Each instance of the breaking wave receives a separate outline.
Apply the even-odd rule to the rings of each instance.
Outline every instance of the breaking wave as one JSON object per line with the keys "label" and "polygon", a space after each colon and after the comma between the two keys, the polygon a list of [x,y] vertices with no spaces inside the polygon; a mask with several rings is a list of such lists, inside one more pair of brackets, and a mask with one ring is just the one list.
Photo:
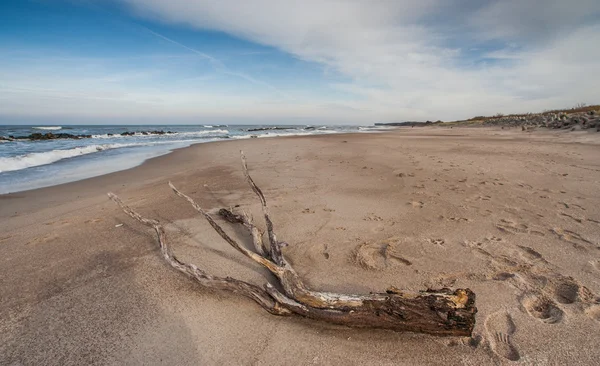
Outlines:
{"label": "breaking wave", "polygon": [[0,173],[10,171],[19,170],[42,165],[50,164],[63,159],[94,153],[105,150],[131,146],[128,144],[105,144],[103,145],[93,145],[63,150],[55,150],[43,152],[39,152],[10,157],[4,157],[0,158]]}
{"label": "breaking wave", "polygon": [[18,170],[44,165],[51,164],[61,160],[95,153],[107,150],[140,146],[168,145],[179,144],[190,144],[197,143],[199,140],[189,139],[180,140],[160,141],[136,143],[128,143],[98,144],[61,150],[55,150],[43,152],[38,152],[10,157],[0,157],[0,173]]}
{"label": "breaking wave", "polygon": [[38,127],[32,127],[32,129],[43,130],[60,130],[63,128],[60,126],[40,126]]}

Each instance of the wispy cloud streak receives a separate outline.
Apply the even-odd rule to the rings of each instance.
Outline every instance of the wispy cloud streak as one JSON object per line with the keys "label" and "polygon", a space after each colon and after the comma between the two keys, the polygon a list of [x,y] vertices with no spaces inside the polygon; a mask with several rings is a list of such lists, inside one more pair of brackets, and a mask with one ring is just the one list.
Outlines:
{"label": "wispy cloud streak", "polygon": [[240,78],[253,84],[267,88],[288,99],[293,99],[289,94],[269,83],[241,72],[235,71],[226,66],[222,61],[208,54],[183,44],[152,30],[147,27],[138,24],[136,25],[149,33],[157,37],[182,48],[194,53],[204,59],[208,60],[217,71],[224,74]]}

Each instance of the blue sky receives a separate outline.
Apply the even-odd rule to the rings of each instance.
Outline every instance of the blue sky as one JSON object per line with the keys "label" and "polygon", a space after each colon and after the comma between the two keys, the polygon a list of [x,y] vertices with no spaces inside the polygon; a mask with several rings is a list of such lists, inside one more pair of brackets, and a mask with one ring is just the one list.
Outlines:
{"label": "blue sky", "polygon": [[245,1],[163,0],[68,1],[58,0],[9,0],[0,2],[0,124],[39,123],[309,123],[360,124],[407,120],[450,120],[484,114],[533,111],[570,106],[580,103],[598,103],[597,82],[588,76],[600,74],[600,50],[590,45],[600,43],[600,2],[584,0],[566,2],[547,0],[495,1],[453,0],[393,1],[300,1],[252,0]]}

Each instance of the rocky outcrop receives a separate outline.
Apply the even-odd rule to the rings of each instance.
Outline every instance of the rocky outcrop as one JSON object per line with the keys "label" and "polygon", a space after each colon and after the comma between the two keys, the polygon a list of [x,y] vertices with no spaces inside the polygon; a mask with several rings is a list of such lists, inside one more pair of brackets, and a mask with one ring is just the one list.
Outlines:
{"label": "rocky outcrop", "polygon": [[524,132],[531,129],[541,127],[553,129],[569,129],[573,130],[586,129],[600,129],[600,115],[596,110],[590,110],[592,111],[571,113],[565,112],[533,114],[514,116],[504,116],[489,118],[483,121],[483,125],[492,125],[506,127],[520,127]]}
{"label": "rocky outcrop", "polygon": [[27,136],[8,136],[13,140],[43,140],[66,139],[74,139],[91,138],[93,135],[78,135],[66,133],[44,133],[46,134],[39,133],[34,133]]}
{"label": "rocky outcrop", "polygon": [[[0,141],[33,140],[31,141],[44,140],[67,139],[80,139],[91,138],[94,136],[87,134],[80,134],[58,133],[34,133],[29,135],[23,136],[15,136],[9,135],[8,137],[0,136]],[[153,131],[147,131],[133,132],[127,131],[120,134],[122,136],[134,136],[139,134],[146,135],[158,135],[173,134],[176,132],[159,130],[155,130]],[[114,136],[114,134],[106,134],[109,136]]]}

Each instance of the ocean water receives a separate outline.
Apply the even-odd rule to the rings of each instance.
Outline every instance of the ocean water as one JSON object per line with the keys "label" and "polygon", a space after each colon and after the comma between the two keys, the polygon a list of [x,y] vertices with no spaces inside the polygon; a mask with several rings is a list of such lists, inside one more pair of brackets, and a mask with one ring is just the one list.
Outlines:
{"label": "ocean water", "polygon": [[[232,139],[250,138],[254,135],[260,138],[279,136],[358,132],[376,132],[383,129],[369,126],[278,126],[286,130],[248,131],[257,128],[266,128],[275,126],[241,125],[236,126],[218,125],[170,125],[126,126],[120,125],[84,126],[70,125],[68,126],[0,126],[0,136],[25,136],[35,133],[63,133],[92,135],[92,138],[78,139],[63,139],[36,141],[23,140],[17,141],[0,141],[0,194],[39,188],[83,179],[135,167],[150,158],[166,154],[175,149],[189,146],[193,144]],[[162,131],[169,132],[161,135],[142,133],[149,131]],[[134,135],[123,136],[124,131]]]}

